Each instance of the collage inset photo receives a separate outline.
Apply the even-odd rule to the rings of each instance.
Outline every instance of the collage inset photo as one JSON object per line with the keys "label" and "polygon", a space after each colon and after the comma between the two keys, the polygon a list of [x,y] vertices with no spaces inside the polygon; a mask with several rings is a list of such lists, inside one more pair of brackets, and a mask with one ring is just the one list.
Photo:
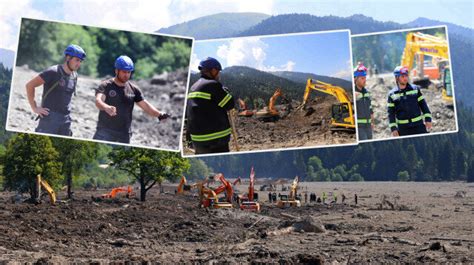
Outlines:
{"label": "collage inset photo", "polygon": [[14,67],[6,129],[10,131],[41,134],[110,143],[174,151],[178,152],[185,100],[185,93],[188,82],[190,60],[193,42],[193,38],[133,32],[24,18],[21,22],[16,61]]}
{"label": "collage inset photo", "polygon": [[454,132],[458,131],[449,48],[447,27],[443,26],[435,27],[386,32],[362,35],[353,35],[352,40],[353,63],[355,67],[354,71],[358,132],[359,140],[364,141],[387,139],[409,136],[419,136]]}
{"label": "collage inset photo", "polygon": [[352,68],[350,42],[350,32],[346,30],[335,31],[250,37],[197,41],[194,46],[191,64],[191,79],[187,96],[186,116],[183,131],[183,155],[187,156],[213,153],[248,152],[357,144],[353,99]]}

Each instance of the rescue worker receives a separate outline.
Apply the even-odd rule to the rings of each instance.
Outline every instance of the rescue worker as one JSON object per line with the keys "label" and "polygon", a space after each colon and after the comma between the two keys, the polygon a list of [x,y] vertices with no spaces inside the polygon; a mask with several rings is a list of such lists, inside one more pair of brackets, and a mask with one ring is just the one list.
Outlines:
{"label": "rescue worker", "polygon": [[219,81],[220,72],[222,69],[221,65],[215,58],[209,57],[200,62],[198,67],[201,75],[200,79],[193,84],[188,95],[187,108],[187,127],[191,137],[196,154],[229,152],[229,144],[231,132],[231,128],[228,117],[227,112],[234,108],[235,104],[231,94],[223,86]]}
{"label": "rescue worker", "polygon": [[372,139],[373,135],[374,123],[374,116],[371,103],[371,95],[365,87],[366,83],[367,69],[364,65],[360,65],[354,69],[354,79],[356,90],[355,90],[357,110],[357,118],[358,134],[359,140],[365,140]]}
{"label": "rescue worker", "polygon": [[393,88],[388,95],[388,109],[389,125],[393,136],[401,136],[427,133],[427,130],[430,130],[432,126],[431,120],[432,118],[431,113],[419,87],[408,83],[408,77],[409,71],[407,67],[403,66],[397,66],[394,71],[397,87]]}
{"label": "rescue worker", "polygon": [[98,119],[97,128],[95,133],[92,139],[100,140],[123,143],[130,143],[131,131],[132,114],[135,103],[148,114],[153,117],[157,117],[159,121],[166,119],[170,116],[167,113],[159,111],[143,98],[141,90],[134,84],[129,81],[134,70],[134,64],[131,58],[125,55],[121,55],[115,61],[115,77],[102,82],[96,90],[96,107],[100,110]]}
{"label": "rescue worker", "polygon": [[[64,51],[64,60],[63,64],[54,65],[45,70],[29,81],[26,85],[26,89],[28,101],[33,112],[38,115],[36,119],[40,119],[35,131],[37,132],[68,136],[72,136],[71,125],[71,116],[70,118],[72,94],[75,94],[77,82],[77,72],[82,62],[87,57],[85,52],[79,45],[69,44]],[[35,102],[35,88],[43,84],[43,92],[40,106]]]}

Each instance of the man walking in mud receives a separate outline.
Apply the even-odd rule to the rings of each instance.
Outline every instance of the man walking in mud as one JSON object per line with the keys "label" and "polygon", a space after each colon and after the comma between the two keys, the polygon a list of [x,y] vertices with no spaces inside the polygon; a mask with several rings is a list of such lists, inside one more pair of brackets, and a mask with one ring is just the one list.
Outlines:
{"label": "man walking in mud", "polygon": [[229,143],[232,130],[227,112],[234,108],[235,103],[233,97],[219,81],[220,73],[222,66],[216,59],[209,57],[200,62],[198,67],[201,75],[200,79],[193,84],[188,95],[187,108],[187,129],[190,134],[196,154],[214,153],[229,152]]}
{"label": "man walking in mud", "polygon": [[361,64],[354,70],[354,79],[356,90],[355,90],[357,110],[357,120],[358,132],[359,140],[365,140],[372,139],[373,135],[374,123],[374,116],[371,103],[371,95],[365,87],[366,85],[367,68]]}
{"label": "man walking in mud", "polygon": [[134,64],[131,58],[125,55],[120,55],[115,62],[115,77],[106,81],[102,82],[96,90],[96,107],[100,110],[98,120],[97,129],[92,139],[100,140],[123,143],[130,143],[131,131],[132,114],[135,103],[148,114],[162,121],[170,116],[166,113],[159,111],[143,98],[141,90],[134,84],[129,81],[134,70]]}
{"label": "man walking in mud", "polygon": [[431,129],[432,125],[431,120],[432,116],[427,104],[418,86],[414,85],[408,83],[408,77],[409,71],[407,67],[403,66],[397,66],[394,71],[397,87],[393,88],[388,95],[388,112],[389,124],[393,137],[426,133]]}
{"label": "man walking in mud", "polygon": [[[40,119],[35,131],[37,132],[68,136],[72,136],[71,125],[71,116],[70,118],[72,96],[75,92],[77,83],[77,72],[82,62],[87,57],[85,52],[79,45],[69,44],[64,51],[64,60],[63,64],[51,66],[29,81],[26,85],[27,98],[33,112],[38,115],[36,119]],[[43,92],[40,106],[35,102],[35,89],[43,84]]]}

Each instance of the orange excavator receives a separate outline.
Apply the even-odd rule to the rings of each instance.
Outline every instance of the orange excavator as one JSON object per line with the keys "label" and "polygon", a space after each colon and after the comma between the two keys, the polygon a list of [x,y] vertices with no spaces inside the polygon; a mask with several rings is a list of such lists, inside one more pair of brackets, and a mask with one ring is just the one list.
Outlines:
{"label": "orange excavator", "polygon": [[259,203],[255,200],[255,192],[254,188],[255,176],[254,168],[252,167],[251,169],[249,186],[248,193],[241,198],[240,209],[242,210],[260,212],[261,207]]}
{"label": "orange excavator", "polygon": [[272,96],[269,101],[268,107],[256,112],[255,115],[258,120],[265,122],[274,122],[278,120],[279,120],[280,116],[279,112],[275,107],[275,103],[278,98],[283,96],[282,92],[280,88],[277,88]]}
{"label": "orange excavator", "polygon": [[246,105],[245,101],[239,98],[238,100],[239,106],[239,111],[237,115],[243,117],[250,117],[254,115],[255,113],[254,111],[248,110]]}
{"label": "orange excavator", "polygon": [[129,198],[133,197],[134,195],[133,190],[131,186],[126,187],[128,188],[120,187],[112,189],[110,193],[102,194],[101,197],[103,199],[111,198],[115,198],[119,193],[126,193],[126,197]]}
{"label": "orange excavator", "polygon": [[176,191],[177,194],[182,194],[186,191],[190,191],[193,186],[194,185],[187,185],[187,181],[185,177],[186,176],[182,176],[182,177],[179,184],[178,185]]}
{"label": "orange excavator", "polygon": [[[223,174],[220,173],[213,177],[215,179],[221,181],[222,185],[214,189],[209,188],[204,186],[208,181],[202,181],[196,184],[195,184],[199,191],[200,203],[201,207],[208,208],[206,207],[221,208],[233,208],[232,202],[233,192],[234,194],[233,188],[231,183],[226,180]],[[225,191],[226,193],[226,202],[219,201],[217,195]]]}

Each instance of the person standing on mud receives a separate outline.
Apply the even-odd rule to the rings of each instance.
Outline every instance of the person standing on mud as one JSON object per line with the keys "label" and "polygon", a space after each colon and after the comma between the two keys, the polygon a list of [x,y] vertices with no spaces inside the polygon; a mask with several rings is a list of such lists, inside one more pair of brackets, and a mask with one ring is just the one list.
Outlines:
{"label": "person standing on mud", "polygon": [[403,66],[397,66],[394,71],[397,87],[393,88],[388,95],[388,112],[389,124],[393,137],[426,133],[432,128],[432,117],[428,106],[418,86],[414,85],[408,83],[408,77],[409,71],[407,67]]}
{"label": "person standing on mud", "polygon": [[[72,136],[71,125],[72,120],[70,116],[72,95],[75,94],[77,82],[77,72],[82,62],[87,57],[85,52],[79,45],[69,44],[64,51],[64,60],[63,64],[52,66],[45,70],[29,81],[26,85],[27,98],[33,112],[38,115],[36,119],[40,119],[35,132],[54,134],[59,135]],[[44,87],[41,104],[38,106],[35,100],[35,88],[42,85]]]}
{"label": "person standing on mud", "polygon": [[130,143],[131,131],[132,114],[135,103],[148,114],[161,120],[167,119],[169,116],[167,113],[159,111],[143,98],[141,90],[134,84],[129,81],[134,70],[134,64],[131,58],[125,55],[120,55],[115,62],[115,77],[106,81],[102,82],[96,90],[96,107],[100,110],[97,127],[93,139],[115,142],[126,143]]}
{"label": "person standing on mud", "polygon": [[365,140],[372,139],[373,135],[374,123],[374,116],[371,103],[371,95],[365,87],[366,85],[367,68],[362,64],[354,69],[354,79],[356,90],[355,90],[357,110],[357,121],[359,140]]}
{"label": "person standing on mud", "polygon": [[233,109],[235,104],[233,97],[219,81],[220,73],[222,66],[216,59],[209,57],[200,62],[198,67],[201,75],[200,79],[193,84],[188,95],[187,106],[187,129],[190,134],[191,139],[196,154],[214,153],[229,152],[229,143],[232,130],[227,112]]}

